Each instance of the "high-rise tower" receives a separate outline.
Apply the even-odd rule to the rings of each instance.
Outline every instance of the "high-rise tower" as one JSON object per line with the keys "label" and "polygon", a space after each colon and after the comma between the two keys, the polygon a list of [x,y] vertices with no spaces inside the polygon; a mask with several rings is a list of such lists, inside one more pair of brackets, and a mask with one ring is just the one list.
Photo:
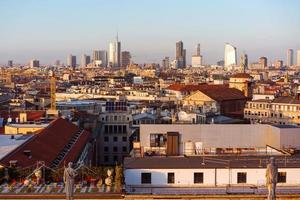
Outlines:
{"label": "high-rise tower", "polygon": [[288,49],[287,52],[287,57],[286,60],[287,58],[286,63],[287,67],[293,66],[293,49]]}
{"label": "high-rise tower", "polygon": [[236,47],[233,46],[227,43],[225,44],[224,59],[224,67],[228,69],[234,69],[235,66],[236,68],[237,62],[237,56]]}
{"label": "high-rise tower", "polygon": [[177,66],[178,68],[182,68],[186,66],[186,49],[183,48],[183,43],[184,42],[180,41],[176,43],[176,53],[175,58],[177,61]]}
{"label": "high-rise tower", "polygon": [[121,65],[121,42],[118,41],[118,34],[115,41],[110,43],[109,48],[109,65],[112,67],[120,67]]}

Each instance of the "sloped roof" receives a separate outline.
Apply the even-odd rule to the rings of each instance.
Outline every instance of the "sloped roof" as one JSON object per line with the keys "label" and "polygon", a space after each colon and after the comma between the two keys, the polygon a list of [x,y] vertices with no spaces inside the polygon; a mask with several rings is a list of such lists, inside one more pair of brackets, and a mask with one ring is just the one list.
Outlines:
{"label": "sloped roof", "polygon": [[[48,127],[40,131],[30,139],[24,144],[8,155],[0,161],[2,165],[9,165],[10,160],[17,160],[17,165],[21,167],[25,167],[33,165],[38,161],[44,161],[47,166],[50,166],[59,153],[62,151],[65,146],[80,129],[75,125],[67,120],[66,119],[58,118],[50,123]],[[73,145],[64,158],[60,164],[71,161],[75,162],[83,149],[85,145],[88,141],[90,133],[84,130],[78,139]],[[26,150],[31,150],[31,158],[24,154]]]}
{"label": "sloped roof", "polygon": [[[198,90],[212,99],[218,102],[222,101],[231,100],[238,100],[243,99],[241,100],[245,100],[248,98],[239,90],[234,88],[222,87],[216,87],[214,88],[203,88]],[[191,94],[190,96],[194,95],[195,94]]]}
{"label": "sloped roof", "polygon": [[249,75],[251,74],[245,73],[237,73],[233,75],[232,74],[231,78],[253,78]]}
{"label": "sloped roof", "polygon": [[10,117],[14,119],[15,118],[19,117],[19,114],[23,112],[26,112],[27,116],[27,121],[34,121],[39,120],[44,116],[46,112],[42,110],[24,111],[13,111],[9,112],[6,110],[4,111],[0,111],[0,118],[2,118],[6,119]]}
{"label": "sloped roof", "polygon": [[279,103],[294,104],[300,104],[300,100],[290,96],[280,96],[282,97],[278,97],[273,100],[273,103]]}

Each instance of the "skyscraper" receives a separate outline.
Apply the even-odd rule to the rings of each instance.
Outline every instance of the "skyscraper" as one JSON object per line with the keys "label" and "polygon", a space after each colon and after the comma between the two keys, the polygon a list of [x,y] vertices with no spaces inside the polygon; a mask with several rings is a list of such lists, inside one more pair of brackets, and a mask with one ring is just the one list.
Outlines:
{"label": "skyscraper", "polygon": [[118,37],[117,35],[116,41],[112,42],[110,42],[109,49],[109,65],[112,67],[120,67],[121,65],[121,42],[118,41]]}
{"label": "skyscraper", "polygon": [[85,54],[83,54],[81,60],[81,67],[86,67],[91,61],[90,56],[89,56]]}
{"label": "skyscraper", "polygon": [[196,53],[196,55],[193,55],[192,58],[192,67],[198,67],[202,66],[202,57],[200,53],[200,44],[197,44]]}
{"label": "skyscraper", "polygon": [[162,68],[164,69],[168,69],[170,66],[170,62],[169,57],[165,57],[162,61]]}
{"label": "skyscraper", "polygon": [[279,69],[283,67],[283,61],[281,60],[276,60],[275,63],[275,68],[278,69]]}
{"label": "skyscraper", "polygon": [[76,67],[76,56],[73,56],[71,53],[69,56],[68,54],[67,61],[67,66],[70,67]]}
{"label": "skyscraper", "polygon": [[293,66],[293,49],[288,49],[287,52],[287,58],[286,63],[287,67]]}
{"label": "skyscraper", "polygon": [[186,51],[187,50],[183,49],[183,43],[184,42],[180,41],[176,43],[176,53],[175,58],[177,61],[177,66],[178,68],[182,68],[186,66]]}
{"label": "skyscraper", "polygon": [[121,65],[122,67],[126,67],[130,65],[131,59],[131,55],[129,51],[122,51],[121,56]]}
{"label": "skyscraper", "polygon": [[264,67],[262,68],[267,68],[268,64],[267,59],[266,57],[260,57],[259,59],[259,63]]}
{"label": "skyscraper", "polygon": [[39,67],[39,60],[33,59],[31,61],[30,59],[29,66],[30,68],[37,67]]}
{"label": "skyscraper", "polygon": [[237,56],[236,47],[233,46],[227,43],[225,45],[224,62],[224,67],[228,68],[229,69],[234,69],[235,66],[236,68],[237,62]]}
{"label": "skyscraper", "polygon": [[8,60],[8,67],[13,67],[13,60]]}
{"label": "skyscraper", "polygon": [[247,68],[248,70],[248,55],[244,53],[241,55],[240,62],[240,72],[245,72],[246,70]]}
{"label": "skyscraper", "polygon": [[94,65],[103,67],[107,67],[107,52],[104,50],[94,50],[93,53],[93,59]]}
{"label": "skyscraper", "polygon": [[297,50],[297,66],[300,67],[300,50]]}

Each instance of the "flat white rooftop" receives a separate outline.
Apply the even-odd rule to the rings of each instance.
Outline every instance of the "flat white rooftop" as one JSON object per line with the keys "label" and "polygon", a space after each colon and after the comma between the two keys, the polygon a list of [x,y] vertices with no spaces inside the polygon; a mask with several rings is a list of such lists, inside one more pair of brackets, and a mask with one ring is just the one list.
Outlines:
{"label": "flat white rooftop", "polygon": [[3,158],[18,147],[24,143],[32,137],[34,135],[0,135],[0,160]]}

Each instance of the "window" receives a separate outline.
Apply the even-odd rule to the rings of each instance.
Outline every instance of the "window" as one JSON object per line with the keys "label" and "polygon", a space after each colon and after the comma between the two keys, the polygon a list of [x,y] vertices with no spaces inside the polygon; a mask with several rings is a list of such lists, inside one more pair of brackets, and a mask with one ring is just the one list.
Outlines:
{"label": "window", "polygon": [[118,156],[114,156],[113,158],[114,162],[117,162],[118,160]]}
{"label": "window", "polygon": [[194,173],[194,183],[196,184],[203,183],[203,173],[201,172],[202,173],[196,172],[198,173]]}
{"label": "window", "polygon": [[125,136],[123,136],[122,139],[123,142],[127,142],[127,137]]}
{"label": "window", "polygon": [[150,134],[150,146],[153,147],[164,147],[166,144],[166,139],[164,135],[162,134]]}
{"label": "window", "polygon": [[122,133],[126,134],[127,132],[127,130],[126,125],[123,125],[122,129],[123,129]]}
{"label": "window", "polygon": [[109,151],[109,147],[107,146],[104,147],[104,152],[108,152]]}
{"label": "window", "polygon": [[125,146],[123,146],[122,149],[123,152],[127,152],[127,147]]}
{"label": "window", "polygon": [[108,127],[106,124],[105,127],[104,125],[105,131],[103,132],[108,133],[109,132]]}
{"label": "window", "polygon": [[104,156],[104,162],[109,162],[109,156]]}
{"label": "window", "polygon": [[237,175],[237,183],[246,183],[247,181],[247,173],[245,172],[238,172]]}
{"label": "window", "polygon": [[151,173],[141,173],[141,183],[144,184],[151,184]]}
{"label": "window", "polygon": [[113,147],[113,152],[118,152],[118,147],[116,146]]}
{"label": "window", "polygon": [[115,126],[113,126],[113,133],[118,133],[118,128],[115,124]]}
{"label": "window", "polygon": [[104,139],[105,142],[108,142],[109,141],[109,137],[107,136],[105,136]]}
{"label": "window", "polygon": [[168,180],[167,179],[168,183],[169,184],[174,184],[175,182],[175,174],[172,172],[167,174],[169,175],[167,176]]}
{"label": "window", "polygon": [[116,142],[118,141],[118,137],[114,136],[116,137],[113,137],[113,141]]}
{"label": "window", "polygon": [[278,172],[278,177],[277,180],[278,178],[278,183],[286,183],[286,172]]}

